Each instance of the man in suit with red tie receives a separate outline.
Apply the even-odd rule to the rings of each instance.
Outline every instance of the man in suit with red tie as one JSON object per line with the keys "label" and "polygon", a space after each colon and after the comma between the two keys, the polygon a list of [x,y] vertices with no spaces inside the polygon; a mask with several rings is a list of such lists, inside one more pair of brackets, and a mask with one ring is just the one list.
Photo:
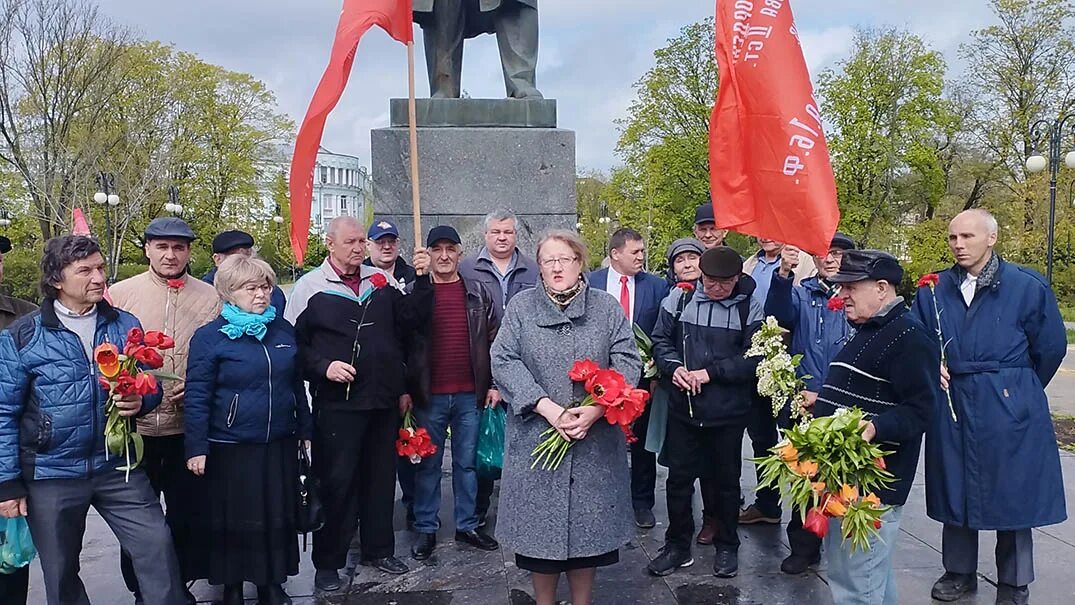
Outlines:
{"label": "man in suit with red tie", "polygon": [[[591,273],[588,277],[588,282],[591,287],[604,290],[616,298],[629,319],[650,336],[656,322],[662,300],[668,293],[668,283],[661,277],[643,271],[645,256],[645,243],[641,234],[631,228],[620,228],[611,235],[609,242],[609,267]],[[631,446],[631,488],[636,526],[643,528],[655,527],[655,518],[652,512],[656,477],[656,456],[645,449],[646,431],[649,421],[648,408],[632,427],[639,441]]]}

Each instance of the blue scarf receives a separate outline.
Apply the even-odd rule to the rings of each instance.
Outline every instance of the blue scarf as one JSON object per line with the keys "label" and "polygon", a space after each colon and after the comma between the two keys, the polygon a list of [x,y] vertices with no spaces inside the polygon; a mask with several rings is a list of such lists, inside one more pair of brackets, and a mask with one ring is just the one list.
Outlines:
{"label": "blue scarf", "polygon": [[244,311],[230,303],[225,303],[221,315],[228,323],[218,330],[223,333],[230,339],[235,340],[246,334],[250,335],[261,341],[267,332],[267,324],[273,321],[276,317],[276,309],[271,305],[260,315]]}

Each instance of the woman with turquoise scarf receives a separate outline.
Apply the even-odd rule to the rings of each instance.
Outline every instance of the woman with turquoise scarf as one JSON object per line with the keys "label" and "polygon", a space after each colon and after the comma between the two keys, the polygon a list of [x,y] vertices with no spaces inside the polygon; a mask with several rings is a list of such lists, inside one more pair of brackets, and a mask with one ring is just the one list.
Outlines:
{"label": "woman with turquoise scarf", "polygon": [[301,373],[293,327],[269,304],[276,275],[265,261],[235,254],[220,265],[213,284],[225,302],[220,318],[200,328],[191,340],[186,387],[185,417],[187,468],[202,478],[203,500],[197,554],[205,559],[208,582],[224,586],[222,604],[243,604],[243,582],[256,584],[259,605],[280,605],[292,603],[281,585],[298,572],[299,553],[295,527],[298,472],[298,447],[309,447],[311,416]]}

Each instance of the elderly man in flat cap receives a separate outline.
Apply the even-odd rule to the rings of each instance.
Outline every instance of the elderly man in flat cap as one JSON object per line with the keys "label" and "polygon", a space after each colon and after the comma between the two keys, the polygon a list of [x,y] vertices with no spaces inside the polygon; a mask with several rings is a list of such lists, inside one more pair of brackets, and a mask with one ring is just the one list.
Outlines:
{"label": "elderly man in flat cap", "polygon": [[[212,285],[219,267],[224,260],[230,256],[237,254],[248,256],[254,256],[255,241],[251,235],[239,230],[228,230],[217,235],[212,242],[212,258],[215,266],[200,279],[205,282]],[[275,309],[278,316],[282,317],[286,304],[286,299],[284,293],[278,286],[274,284],[271,296],[270,303]]]}
{"label": "elderly man in flat cap", "polygon": [[[175,348],[166,352],[163,370],[178,376],[180,380],[163,382],[164,399],[158,408],[137,420],[137,428],[145,443],[143,466],[155,492],[165,496],[168,524],[171,529],[184,580],[197,579],[196,563],[202,558],[190,545],[191,500],[187,498],[191,491],[192,475],[187,471],[184,444],[183,406],[189,342],[196,330],[219,316],[222,304],[213,286],[188,275],[187,270],[191,256],[191,242],[197,238],[185,221],[175,217],[155,218],[144,231],[144,248],[150,267],[147,271],[115,284],[109,289],[115,306],[129,312],[139,319],[144,329],[164,332],[175,340]],[[140,591],[128,558],[124,554],[121,564],[125,581],[138,600]]]}
{"label": "elderly man in flat cap", "polygon": [[857,332],[831,362],[813,408],[814,417],[831,416],[856,406],[867,414],[862,424],[862,438],[894,453],[884,457],[885,466],[895,477],[895,482],[878,492],[881,503],[890,508],[882,517],[878,535],[870,538],[869,550],[854,552],[841,530],[839,517],[831,519],[824,541],[830,590],[836,605],[895,605],[899,603],[892,563],[903,508],[915,476],[923,436],[933,407],[934,390],[940,379],[937,340],[911,316],[896,289],[904,274],[897,260],[887,253],[871,250],[848,250],[843,254],[840,269],[830,280],[839,285],[847,320]]}

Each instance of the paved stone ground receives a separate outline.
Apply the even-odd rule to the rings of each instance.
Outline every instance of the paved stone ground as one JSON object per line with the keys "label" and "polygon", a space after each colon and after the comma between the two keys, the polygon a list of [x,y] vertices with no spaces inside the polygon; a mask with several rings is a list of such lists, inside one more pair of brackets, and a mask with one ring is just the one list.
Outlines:
{"label": "paved stone ground", "polygon": [[[782,526],[741,527],[740,576],[727,581],[711,575],[713,551],[707,547],[695,547],[695,565],[664,578],[649,578],[642,569],[662,544],[665,514],[663,489],[658,495],[657,528],[639,532],[622,552],[619,564],[599,570],[594,603],[599,604],[784,605],[826,605],[832,603],[823,569],[796,578],[779,573],[779,563],[789,550]],[[510,552],[487,553],[453,543],[450,471],[444,472],[442,526],[435,555],[421,564],[409,558],[410,532],[396,531],[396,554],[413,568],[407,575],[393,577],[368,568],[349,569],[350,585],[336,594],[315,596],[309,554],[303,554],[301,573],[285,586],[297,605],[324,603],[339,605],[402,605],[495,604],[528,605],[534,603],[527,574],[515,567]],[[896,557],[901,603],[929,603],[929,589],[941,572],[940,525],[925,517],[921,468],[903,519]],[[1075,520],[1035,531],[1037,581],[1031,586],[1034,604],[1075,604],[1075,586],[1070,579],[1075,565]],[[123,605],[133,602],[120,579],[116,541],[99,516],[91,510],[82,558],[82,577],[94,604]],[[978,594],[959,603],[981,605],[994,603],[996,577],[992,554],[995,542],[992,534],[983,534],[980,552],[980,580]],[[1061,452],[1068,502],[1075,501],[1075,455]],[[220,596],[219,588],[198,581],[192,589],[201,602],[212,602]],[[31,604],[45,603],[37,563],[32,570]],[[753,484],[753,469],[744,463],[744,489]],[[403,511],[397,506],[396,527],[404,527]],[[248,603],[255,602],[254,586],[246,586]],[[561,599],[568,600],[566,581],[561,583]],[[751,456],[745,439],[744,458]],[[657,484],[663,487],[663,472]]]}

